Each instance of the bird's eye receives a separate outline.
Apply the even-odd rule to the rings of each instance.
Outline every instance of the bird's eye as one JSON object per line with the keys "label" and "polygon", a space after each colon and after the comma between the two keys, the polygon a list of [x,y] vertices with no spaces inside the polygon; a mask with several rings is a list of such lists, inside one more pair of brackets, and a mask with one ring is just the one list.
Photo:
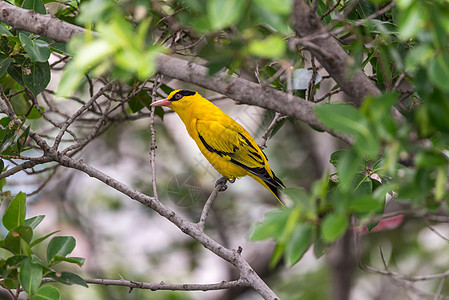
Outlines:
{"label": "bird's eye", "polygon": [[174,98],[176,99],[174,100],[180,100],[182,97],[182,95],[178,94],[176,94]]}

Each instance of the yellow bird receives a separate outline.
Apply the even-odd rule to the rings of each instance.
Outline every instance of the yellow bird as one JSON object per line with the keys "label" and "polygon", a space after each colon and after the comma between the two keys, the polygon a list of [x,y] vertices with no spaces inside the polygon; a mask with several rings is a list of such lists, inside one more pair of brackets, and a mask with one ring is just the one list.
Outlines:
{"label": "yellow bird", "polygon": [[253,138],[243,127],[222,111],[215,105],[196,92],[182,89],[173,91],[169,94],[168,98],[153,102],[150,106],[167,106],[176,112],[185,125],[187,131],[196,143],[202,153],[215,169],[225,177],[218,180],[216,184],[225,184],[227,180],[233,181],[237,178],[248,175],[274,194],[281,204],[278,194],[278,189],[284,187],[280,179],[276,177],[274,173],[270,168],[267,157],[262,151]]}

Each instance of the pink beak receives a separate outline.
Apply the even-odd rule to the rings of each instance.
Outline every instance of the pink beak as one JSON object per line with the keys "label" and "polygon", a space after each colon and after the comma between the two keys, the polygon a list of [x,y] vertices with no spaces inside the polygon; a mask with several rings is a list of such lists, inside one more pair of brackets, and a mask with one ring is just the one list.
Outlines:
{"label": "pink beak", "polygon": [[152,103],[151,106],[166,106],[172,104],[170,103],[172,102],[167,99],[161,99],[163,100],[159,100]]}

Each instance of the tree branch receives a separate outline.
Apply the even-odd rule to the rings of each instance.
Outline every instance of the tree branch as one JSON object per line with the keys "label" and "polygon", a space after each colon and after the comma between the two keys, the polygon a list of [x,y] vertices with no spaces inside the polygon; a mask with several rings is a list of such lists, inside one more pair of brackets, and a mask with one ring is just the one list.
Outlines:
{"label": "tree branch", "polygon": [[131,188],[125,184],[115,179],[85,163],[81,160],[76,160],[62,153],[51,147],[36,133],[31,129],[29,135],[42,149],[47,157],[65,167],[78,170],[102,182],[134,200],[139,202],[152,209],[178,227],[181,231],[190,236],[209,250],[215,254],[233,265],[239,270],[241,279],[247,281],[249,286],[256,290],[264,299],[279,300],[277,296],[266,284],[252,268],[249,264],[241,255],[241,247],[237,250],[226,248],[204,233],[198,224],[189,221],[179,216],[172,210],[153,197],[148,196]]}
{"label": "tree branch", "polygon": [[249,264],[245,261],[237,250],[227,249],[205,234],[198,225],[187,220],[179,216],[172,210],[155,199],[130,188],[126,185],[85,163],[81,160],[75,160],[67,156],[61,154],[51,149],[49,154],[62,165],[71,168],[79,170],[86,174],[103,182],[107,185],[154,210],[178,227],[181,231],[190,236],[200,243],[209,250],[233,265],[240,271],[241,277],[247,281],[264,299],[279,299],[276,295],[256,273]]}
{"label": "tree branch", "polygon": [[202,211],[199,222],[197,223],[199,228],[203,231],[204,231],[206,221],[213,202],[222,188],[223,187],[221,184],[217,184],[212,192],[208,198],[202,210]]}
{"label": "tree branch", "polygon": [[266,85],[256,83],[230,75],[224,72],[220,72],[212,76],[208,76],[208,68],[191,62],[161,54],[157,59],[157,70],[165,75],[209,89],[225,95],[234,100],[240,103],[255,105],[272,110],[305,122],[311,125],[323,128],[322,124],[317,119],[313,109],[315,105],[303,99],[274,89]]}
{"label": "tree branch", "polygon": [[302,45],[308,48],[326,70],[346,94],[355,105],[360,105],[364,98],[369,95],[381,95],[380,91],[361,70],[356,70],[353,75],[349,77],[353,63],[349,55],[345,52],[334,38],[329,34],[316,14],[303,0],[296,0],[294,6],[293,19],[294,29],[299,37],[314,37]]}
{"label": "tree branch", "polygon": [[[208,291],[226,289],[240,287],[247,287],[250,285],[246,281],[241,279],[232,281],[223,281],[219,283],[203,284],[171,284],[163,282],[157,283],[139,282],[122,279],[116,280],[106,279],[84,278],[84,281],[89,284],[98,284],[108,286],[108,285],[129,287],[131,289],[137,288],[140,289],[148,289],[154,291],[160,290],[183,291]],[[44,278],[41,283],[55,282],[59,282],[52,278]]]}
{"label": "tree branch", "polygon": [[[302,121],[308,124],[324,130],[326,130],[318,120],[314,112],[315,104],[298,97],[276,90],[266,85],[256,83],[240,78],[232,76],[225,72],[220,72],[213,76],[208,76],[208,68],[192,62],[162,54],[157,57],[157,72],[163,75],[178,79],[185,82],[189,82],[227,96],[232,99],[240,103],[259,106]],[[16,28],[21,29],[47,37],[62,42],[67,42],[75,35],[85,32],[84,28],[69,24],[47,15],[41,15],[28,10],[13,6],[2,0],[0,0],[0,21],[10,25]],[[349,143],[352,143],[347,137],[331,132],[332,134]],[[35,24],[45,24],[45,30],[42,30],[42,25]]]}
{"label": "tree branch", "polygon": [[32,10],[23,9],[15,6],[5,1],[0,0],[0,21],[12,26],[14,29],[25,30],[39,35],[44,36],[59,42],[68,42],[70,38],[77,34],[83,33],[85,29],[81,27],[64,22],[53,16],[48,14],[46,15],[42,15],[37,13]]}

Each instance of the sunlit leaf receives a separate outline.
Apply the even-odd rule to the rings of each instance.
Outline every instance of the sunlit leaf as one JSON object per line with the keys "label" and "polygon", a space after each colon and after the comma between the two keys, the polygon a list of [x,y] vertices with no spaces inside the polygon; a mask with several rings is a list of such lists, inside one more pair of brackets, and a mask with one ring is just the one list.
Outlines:
{"label": "sunlit leaf", "polygon": [[249,44],[248,49],[250,54],[261,57],[268,58],[281,58],[284,54],[287,48],[286,41],[281,37],[277,35],[271,35],[263,40],[252,40]]}
{"label": "sunlit leaf", "polygon": [[293,7],[293,1],[291,0],[256,0],[253,2],[255,2],[262,7],[266,8],[266,9],[271,11],[274,13],[289,15]]}
{"label": "sunlit leaf", "polygon": [[414,4],[403,10],[399,16],[398,25],[400,30],[399,35],[401,38],[405,40],[415,36],[421,29],[422,20],[426,17],[423,15],[427,12],[425,10],[421,9],[420,5],[416,4],[417,3],[415,0]]}
{"label": "sunlit leaf", "polygon": [[269,212],[266,214],[263,222],[255,224],[252,229],[252,231],[250,235],[250,239],[254,241],[267,239],[272,238],[280,237],[284,232],[284,228],[288,219],[290,211],[286,209],[278,210]]}
{"label": "sunlit leaf", "polygon": [[208,18],[213,29],[218,30],[238,22],[242,16],[244,12],[246,5],[246,1],[236,0],[228,0],[224,1],[220,0],[208,0],[206,5]]}

